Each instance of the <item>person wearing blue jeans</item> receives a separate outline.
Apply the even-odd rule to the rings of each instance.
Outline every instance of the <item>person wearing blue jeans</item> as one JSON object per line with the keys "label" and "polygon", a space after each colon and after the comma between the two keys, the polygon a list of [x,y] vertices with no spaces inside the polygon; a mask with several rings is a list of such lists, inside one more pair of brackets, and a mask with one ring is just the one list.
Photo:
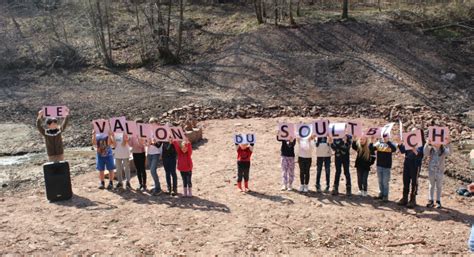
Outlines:
{"label": "person wearing blue jeans", "polygon": [[396,145],[390,141],[388,135],[385,134],[382,141],[379,141],[374,144],[374,146],[377,156],[377,163],[376,161],[379,187],[379,195],[375,198],[381,200],[384,202],[388,202],[389,190],[389,184],[391,172],[392,162],[392,155],[397,149]]}
{"label": "person wearing blue jeans", "polygon": [[469,242],[469,248],[472,253],[474,253],[474,225],[473,223],[471,230],[471,232]]}
{"label": "person wearing blue jeans", "polygon": [[162,146],[162,157],[164,169],[165,169],[167,186],[168,190],[168,193],[173,196],[177,195],[177,178],[176,167],[177,163],[176,156],[176,151],[173,145],[167,142],[165,142]]}

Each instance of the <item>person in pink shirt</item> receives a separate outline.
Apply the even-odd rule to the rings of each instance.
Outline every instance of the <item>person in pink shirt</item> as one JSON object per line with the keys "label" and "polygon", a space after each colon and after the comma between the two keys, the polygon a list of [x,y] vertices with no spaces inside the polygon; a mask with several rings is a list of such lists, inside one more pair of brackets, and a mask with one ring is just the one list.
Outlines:
{"label": "person in pink shirt", "polygon": [[176,150],[177,154],[177,168],[180,172],[182,178],[183,184],[183,197],[192,197],[192,181],[191,183],[192,175],[193,163],[191,158],[192,152],[192,146],[189,140],[187,138],[183,141],[179,142],[176,140],[169,140],[174,146]]}
{"label": "person in pink shirt", "polygon": [[[137,171],[137,176],[139,184],[137,191],[145,191],[147,190],[147,186],[146,180],[147,178],[145,166],[146,157],[145,144],[144,140],[135,135],[135,136],[130,137],[129,144],[132,149],[133,160]],[[135,122],[138,123],[143,123],[143,119],[136,119]]]}

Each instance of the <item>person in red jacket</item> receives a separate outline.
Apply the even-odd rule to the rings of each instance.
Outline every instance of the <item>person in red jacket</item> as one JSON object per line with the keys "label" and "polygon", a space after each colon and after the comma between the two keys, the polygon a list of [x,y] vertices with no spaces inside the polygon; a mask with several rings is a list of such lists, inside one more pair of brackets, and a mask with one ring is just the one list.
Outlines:
{"label": "person in red jacket", "polygon": [[193,163],[191,158],[192,152],[192,146],[189,140],[186,138],[183,142],[179,142],[176,140],[169,140],[174,146],[176,150],[177,154],[177,169],[179,170],[182,177],[183,185],[183,197],[192,197],[192,181],[191,183],[192,175]]}
{"label": "person in red jacket", "polygon": [[[248,185],[251,156],[253,151],[253,144],[239,144],[241,145],[236,144],[237,152],[237,156],[238,162],[237,160],[238,172],[237,185],[238,189],[242,192],[246,192],[250,191]],[[242,180],[243,178],[244,182],[245,189],[242,188]]]}

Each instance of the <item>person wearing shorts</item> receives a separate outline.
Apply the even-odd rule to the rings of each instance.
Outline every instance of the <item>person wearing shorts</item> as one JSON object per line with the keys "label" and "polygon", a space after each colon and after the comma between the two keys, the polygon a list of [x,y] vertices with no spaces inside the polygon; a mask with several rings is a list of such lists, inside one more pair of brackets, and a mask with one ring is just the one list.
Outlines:
{"label": "person wearing shorts", "polygon": [[107,169],[109,172],[109,184],[107,188],[109,190],[113,189],[114,171],[115,167],[113,154],[111,146],[113,143],[113,134],[106,135],[108,134],[96,134],[93,130],[92,141],[93,145],[96,149],[96,168],[99,172],[99,176],[100,182],[99,189],[105,189],[105,170]]}

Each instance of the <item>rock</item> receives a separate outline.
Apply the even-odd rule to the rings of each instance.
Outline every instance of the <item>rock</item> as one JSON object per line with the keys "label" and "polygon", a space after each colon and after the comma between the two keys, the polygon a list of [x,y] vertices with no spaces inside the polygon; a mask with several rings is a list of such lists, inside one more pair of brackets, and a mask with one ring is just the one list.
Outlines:
{"label": "rock", "polygon": [[456,78],[456,74],[452,73],[448,73],[441,75],[441,79],[451,81],[455,79]]}

